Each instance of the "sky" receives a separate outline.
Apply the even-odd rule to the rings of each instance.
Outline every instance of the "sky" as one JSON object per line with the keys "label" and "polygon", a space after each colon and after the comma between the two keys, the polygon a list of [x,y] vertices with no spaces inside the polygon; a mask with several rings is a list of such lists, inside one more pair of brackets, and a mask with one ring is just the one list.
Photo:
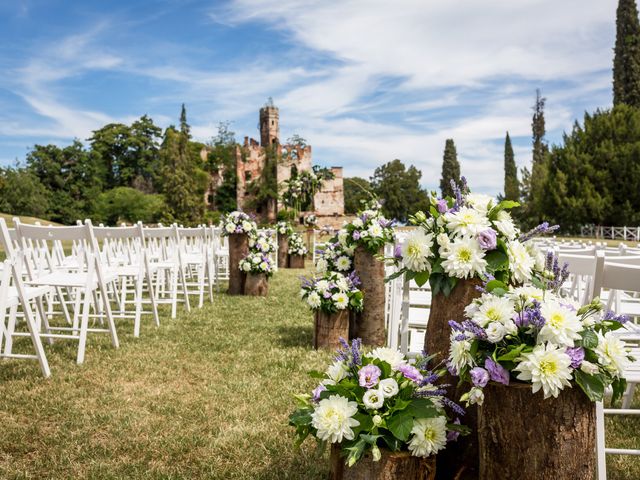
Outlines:
{"label": "sky", "polygon": [[181,103],[185,103],[194,138],[204,142],[215,136],[219,122],[228,121],[240,142],[244,136],[258,137],[258,110],[270,96],[279,108],[282,140],[298,133],[313,146],[314,164],[344,167],[344,175],[369,177],[378,166],[397,158],[422,170],[422,185],[432,190],[438,186],[445,139],[454,138],[462,171],[473,190],[496,195],[503,189],[503,155],[505,131],[510,133],[520,168],[531,163],[531,116],[537,87],[546,99],[547,141],[556,145],[584,112],[612,106],[611,73],[615,28],[616,0],[209,0],[0,0],[0,166],[22,161],[33,144],[67,145],[75,138],[85,141],[95,129],[113,121],[129,123],[147,113],[161,128],[178,122]]}

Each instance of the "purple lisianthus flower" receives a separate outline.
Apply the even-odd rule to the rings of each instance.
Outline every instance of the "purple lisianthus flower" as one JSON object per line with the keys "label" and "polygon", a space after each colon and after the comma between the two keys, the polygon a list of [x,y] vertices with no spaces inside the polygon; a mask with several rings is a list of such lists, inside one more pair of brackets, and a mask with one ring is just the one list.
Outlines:
{"label": "purple lisianthus flower", "polygon": [[417,368],[411,365],[403,364],[398,367],[398,371],[400,371],[404,377],[414,382],[420,382],[423,378],[423,376]]}
{"label": "purple lisianthus flower", "polygon": [[374,365],[370,364],[362,368],[359,372],[359,385],[367,388],[371,388],[377,384],[380,376],[382,372],[381,372],[380,368]]}
{"label": "purple lisianthus flower", "polygon": [[571,361],[571,368],[575,369],[579,368],[584,360],[585,356],[585,350],[581,347],[567,347],[565,351],[568,356],[570,357]]}
{"label": "purple lisianthus flower", "polygon": [[329,291],[325,291],[323,295],[324,298],[327,299],[331,298],[332,297],[332,293]]}
{"label": "purple lisianthus flower", "polygon": [[489,375],[488,371],[481,367],[474,367],[470,372],[471,379],[474,386],[479,387],[485,387],[489,381]]}
{"label": "purple lisianthus flower", "polygon": [[492,250],[496,248],[497,244],[497,238],[495,230],[490,228],[483,231],[478,234],[477,240],[480,247],[485,250]]}
{"label": "purple lisianthus flower", "polygon": [[[460,432],[452,430],[448,430],[446,437],[448,443],[449,442],[455,441],[459,438]],[[457,425],[460,425],[461,423],[459,418],[456,418],[453,423]]]}
{"label": "purple lisianthus flower", "polygon": [[357,240],[356,241],[360,239],[360,232],[356,230],[356,231],[353,232],[352,236],[353,240]]}
{"label": "purple lisianthus flower", "polygon": [[448,209],[447,201],[444,199],[440,199],[436,201],[436,206],[439,213],[446,213]]}
{"label": "purple lisianthus flower", "polygon": [[394,249],[394,258],[397,259],[402,259],[402,249],[401,245],[396,245]]}
{"label": "purple lisianthus flower", "polygon": [[494,361],[491,357],[487,357],[485,361],[484,367],[488,372],[491,380],[505,385],[509,385],[510,375],[508,371],[498,363]]}
{"label": "purple lisianthus flower", "polygon": [[313,402],[319,402],[321,392],[325,391],[326,387],[322,384],[321,384],[312,391],[312,398]]}

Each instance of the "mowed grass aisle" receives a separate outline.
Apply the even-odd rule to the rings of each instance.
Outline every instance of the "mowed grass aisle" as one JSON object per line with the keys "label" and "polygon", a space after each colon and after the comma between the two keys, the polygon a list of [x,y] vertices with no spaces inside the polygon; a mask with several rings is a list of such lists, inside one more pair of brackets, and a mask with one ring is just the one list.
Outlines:
{"label": "mowed grass aisle", "polygon": [[204,308],[180,313],[176,321],[169,318],[167,309],[162,311],[160,329],[151,326],[148,317],[140,339],[133,338],[131,323],[119,323],[121,349],[111,349],[106,335],[90,336],[85,365],[75,365],[76,342],[61,341],[46,347],[52,371],[52,379],[41,379],[36,361],[0,360],[0,478],[42,478],[285,479],[313,479],[326,477],[326,460],[314,458],[313,441],[296,453],[292,444],[292,429],[287,426],[287,418],[294,405],[291,395],[314,387],[305,372],[324,367],[331,354],[311,351],[312,315],[298,299],[299,271],[283,271],[272,278],[269,298],[232,297],[216,293],[214,304],[206,303]]}
{"label": "mowed grass aisle", "polygon": [[[133,339],[131,323],[119,323],[120,350],[111,349],[106,335],[90,336],[86,362],[82,367],[75,365],[76,342],[59,342],[46,348],[54,375],[48,380],[42,379],[35,361],[0,361],[0,479],[282,479],[326,479],[327,459],[314,457],[314,442],[309,439],[300,452],[293,449],[292,429],[287,426],[287,417],[293,407],[292,394],[311,390],[316,384],[305,374],[310,369],[323,369],[332,356],[330,352],[318,353],[311,350],[312,316],[298,298],[299,271],[281,271],[272,279],[269,298],[230,297],[216,293],[215,302],[188,314],[181,312],[176,320],[169,319],[167,310],[162,311],[160,328],[151,327],[148,317],[140,339]],[[608,422],[609,446],[640,448],[640,419],[629,418]],[[640,479],[640,459],[611,456],[609,460],[609,479]]]}

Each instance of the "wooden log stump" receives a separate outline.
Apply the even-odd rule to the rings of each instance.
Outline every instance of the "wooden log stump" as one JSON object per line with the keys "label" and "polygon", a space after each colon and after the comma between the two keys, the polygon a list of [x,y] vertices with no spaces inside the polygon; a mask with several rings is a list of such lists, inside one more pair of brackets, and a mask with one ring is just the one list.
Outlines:
{"label": "wooden log stump", "polygon": [[294,255],[290,254],[289,257],[289,268],[299,269],[303,269],[305,266],[305,256],[303,255]]}
{"label": "wooden log stump", "polygon": [[[385,290],[384,279],[385,275],[384,264],[362,246],[358,246],[355,250],[354,259],[354,268],[361,281],[360,289],[363,293],[363,311],[357,315],[355,336],[361,338],[364,344],[372,346],[384,346],[386,342],[385,319]],[[382,249],[379,250],[378,254],[382,254]]]}
{"label": "wooden log stump", "polygon": [[229,250],[229,283],[228,294],[233,295],[242,295],[244,292],[244,285],[246,274],[240,270],[239,262],[248,255],[248,236],[244,233],[239,234],[230,234],[228,238]]}
{"label": "wooden log stump", "polygon": [[344,309],[333,313],[327,313],[320,311],[316,311],[314,317],[314,332],[313,343],[315,349],[324,348],[335,350],[341,346],[340,341],[341,337],[346,340],[349,336],[349,310]]}
{"label": "wooden log stump", "polygon": [[542,390],[533,395],[529,384],[513,384],[509,386],[491,384],[484,388],[485,400],[479,411],[480,478],[500,480],[517,478],[543,480],[590,480],[595,478],[596,463],[595,448],[595,406],[578,387],[564,389],[557,398],[543,399]]}
{"label": "wooden log stump", "polygon": [[374,462],[371,454],[365,454],[353,467],[345,466],[345,458],[340,455],[340,447],[333,445],[330,458],[331,466],[329,480],[433,480],[435,476],[435,457],[424,458],[412,456],[409,452],[395,452],[385,449],[381,449],[381,458],[378,462]]}
{"label": "wooden log stump", "polygon": [[[451,329],[448,323],[450,319],[460,322],[464,319],[464,308],[481,294],[474,288],[482,282],[477,279],[460,280],[447,298],[441,293],[433,296],[425,339],[425,349],[427,353],[436,355],[434,363],[447,360],[449,350]],[[470,406],[461,421],[472,429],[468,436],[460,436],[457,441],[448,443],[447,448],[437,454],[437,471],[436,478],[440,480],[457,479],[478,479],[479,463],[477,428],[477,406]],[[442,383],[453,385],[448,390],[448,397],[457,403],[461,395],[468,389],[468,385],[457,387],[458,379],[447,374],[441,379]]]}
{"label": "wooden log stump", "polygon": [[268,279],[266,274],[257,274],[249,273],[246,277],[244,289],[244,294],[248,296],[267,296],[268,292]]}
{"label": "wooden log stump", "polygon": [[306,244],[308,252],[313,252],[313,238],[314,228],[307,228],[306,231]]}
{"label": "wooden log stump", "polygon": [[289,236],[278,233],[277,235],[278,245],[278,268],[288,268],[288,240]]}

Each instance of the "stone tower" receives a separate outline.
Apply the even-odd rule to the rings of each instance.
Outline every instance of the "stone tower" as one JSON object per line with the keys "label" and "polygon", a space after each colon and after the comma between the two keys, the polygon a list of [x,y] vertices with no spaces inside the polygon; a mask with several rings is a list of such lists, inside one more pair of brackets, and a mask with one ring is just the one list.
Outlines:
{"label": "stone tower", "polygon": [[279,135],[280,137],[279,124],[279,110],[273,103],[273,101],[270,97],[265,106],[260,109],[259,120],[260,124],[261,144],[262,147],[266,147],[280,142]]}

